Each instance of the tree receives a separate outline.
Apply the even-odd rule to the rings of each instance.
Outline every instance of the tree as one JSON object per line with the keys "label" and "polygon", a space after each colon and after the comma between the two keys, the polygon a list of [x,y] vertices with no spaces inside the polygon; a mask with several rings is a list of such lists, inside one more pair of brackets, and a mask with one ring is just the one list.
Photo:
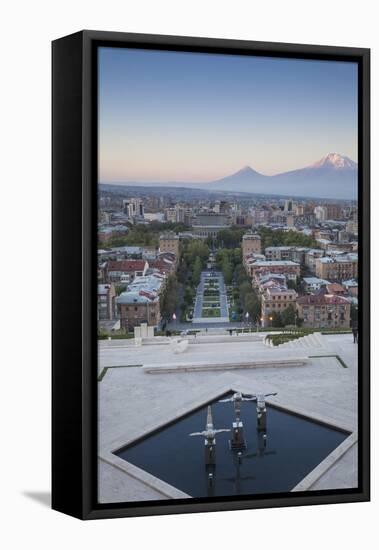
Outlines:
{"label": "tree", "polygon": [[240,294],[240,299],[242,304],[244,304],[246,296],[250,293],[252,292],[252,287],[250,281],[246,280],[247,281],[243,281],[239,288]]}
{"label": "tree", "polygon": [[249,279],[246,273],[244,266],[240,263],[238,264],[237,264],[234,270],[234,274],[233,276],[236,284],[239,286],[244,282],[249,282]]}
{"label": "tree", "polygon": [[313,248],[318,248],[316,241],[311,237],[302,233],[293,230],[289,231],[280,231],[274,230],[270,228],[264,227],[259,227],[258,232],[261,237],[261,242],[263,250],[264,249],[271,246],[297,246]]}
{"label": "tree", "polygon": [[232,282],[233,272],[233,268],[231,263],[227,257],[225,257],[222,264],[222,270],[226,284],[230,284]]}
{"label": "tree", "polygon": [[233,262],[234,266],[235,266],[242,263],[242,252],[241,248],[234,248],[233,253]]}
{"label": "tree", "polygon": [[185,303],[188,305],[191,305],[193,301],[194,296],[194,292],[192,288],[189,286],[188,285],[185,289],[184,296],[183,298]]}
{"label": "tree", "polygon": [[293,325],[297,324],[296,323],[296,312],[294,307],[291,303],[287,308],[283,310],[281,314],[282,320],[284,326]]}
{"label": "tree", "polygon": [[204,266],[209,256],[210,251],[208,246],[203,241],[199,240],[192,240],[184,246],[183,252],[183,256],[186,262],[189,266],[193,265],[196,259],[199,258],[202,266]]}
{"label": "tree", "polygon": [[270,317],[272,318],[271,325],[273,327],[283,327],[283,323],[281,315],[279,312],[273,311],[272,313],[271,311]]}
{"label": "tree", "polygon": [[197,286],[200,282],[201,273],[202,269],[202,264],[201,260],[199,256],[197,256],[195,260],[193,265],[192,276],[192,280],[194,285]]}
{"label": "tree", "polygon": [[255,294],[256,293],[251,293],[246,296],[244,307],[245,311],[249,313],[249,317],[252,322],[256,321],[260,318],[261,308],[260,300],[258,298]]}
{"label": "tree", "polygon": [[189,269],[186,260],[182,258],[179,264],[179,266],[177,272],[177,277],[179,282],[183,284],[187,281],[189,274]]}
{"label": "tree", "polygon": [[171,319],[172,315],[176,310],[178,305],[179,287],[177,280],[175,275],[170,275],[167,280],[166,286],[164,291],[161,297],[160,304],[161,313],[163,318],[167,319]]}
{"label": "tree", "polygon": [[218,246],[224,248],[228,249],[233,248],[233,249],[237,248],[240,244],[245,230],[234,228],[230,228],[228,229],[223,229],[218,232],[216,242]]}

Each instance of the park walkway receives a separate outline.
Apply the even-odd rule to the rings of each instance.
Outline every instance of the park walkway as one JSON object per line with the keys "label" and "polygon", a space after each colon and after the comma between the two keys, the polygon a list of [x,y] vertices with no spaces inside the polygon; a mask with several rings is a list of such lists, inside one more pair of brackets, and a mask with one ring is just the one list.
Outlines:
{"label": "park walkway", "polygon": [[[222,272],[204,271],[201,274],[200,282],[197,288],[192,324],[224,323],[229,323],[229,310],[228,308],[226,286]],[[220,317],[207,317],[203,316],[204,300],[204,293],[206,289],[206,281],[213,280],[218,286],[218,296],[215,296],[214,301],[220,303]]]}

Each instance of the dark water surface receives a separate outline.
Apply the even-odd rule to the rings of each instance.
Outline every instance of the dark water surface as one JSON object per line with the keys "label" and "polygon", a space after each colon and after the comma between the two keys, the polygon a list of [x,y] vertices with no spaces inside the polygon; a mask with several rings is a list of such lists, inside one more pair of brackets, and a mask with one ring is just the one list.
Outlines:
{"label": "dark water surface", "polygon": [[[243,402],[242,407],[241,418],[243,422],[247,447],[240,458],[229,447],[230,432],[221,433],[216,436],[216,465],[213,471],[213,483],[209,484],[208,473],[204,459],[204,437],[189,437],[188,433],[205,430],[207,407],[199,409],[128,447],[122,449],[116,453],[120,457],[179,489],[194,497],[242,495],[277,492],[288,492],[298,483],[344,440],[349,434],[292,414],[267,406],[267,438],[265,447],[263,438],[256,428],[256,414],[255,403]],[[231,428],[234,417],[233,403],[212,402],[212,411],[215,428]]]}

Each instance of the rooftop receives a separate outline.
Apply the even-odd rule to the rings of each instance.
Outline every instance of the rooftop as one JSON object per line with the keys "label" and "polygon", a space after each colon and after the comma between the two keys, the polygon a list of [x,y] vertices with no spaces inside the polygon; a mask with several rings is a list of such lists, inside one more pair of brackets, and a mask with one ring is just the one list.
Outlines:
{"label": "rooftop", "polygon": [[98,284],[98,290],[97,294],[100,295],[107,295],[111,287],[111,284]]}
{"label": "rooftop", "polygon": [[146,292],[146,291],[142,289],[138,291],[128,291],[121,294],[116,300],[117,304],[138,304],[149,303],[157,300],[157,295],[153,293]]}
{"label": "rooftop", "polygon": [[329,284],[329,281],[320,278],[314,277],[304,277],[303,280],[307,285],[311,285],[316,284],[324,285]]}
{"label": "rooftop", "polygon": [[261,240],[261,238],[259,234],[251,233],[247,233],[243,235],[242,239],[245,240],[249,239],[250,240]]}
{"label": "rooftop", "polygon": [[294,249],[294,247],[290,246],[271,246],[266,248],[265,247],[265,252],[270,251],[274,251],[278,250],[283,251],[289,251]]}
{"label": "rooftop", "polygon": [[108,271],[121,271],[126,272],[143,271],[147,262],[144,260],[118,260],[114,261],[108,261]]}
{"label": "rooftop", "polygon": [[318,259],[319,262],[324,263],[342,263],[357,262],[358,260],[358,255],[356,254],[348,254],[344,255],[340,255],[335,257],[323,257]]}
{"label": "rooftop", "polygon": [[260,260],[256,260],[253,265],[257,267],[284,266],[300,266],[300,264],[291,260],[264,260],[266,261]]}
{"label": "rooftop", "polygon": [[179,237],[176,233],[168,231],[169,232],[162,233],[159,238],[162,240],[178,240],[179,238]]}
{"label": "rooftop", "polygon": [[297,303],[301,305],[341,305],[345,305],[349,303],[347,299],[343,297],[330,294],[316,293],[318,294],[303,296],[297,300]]}

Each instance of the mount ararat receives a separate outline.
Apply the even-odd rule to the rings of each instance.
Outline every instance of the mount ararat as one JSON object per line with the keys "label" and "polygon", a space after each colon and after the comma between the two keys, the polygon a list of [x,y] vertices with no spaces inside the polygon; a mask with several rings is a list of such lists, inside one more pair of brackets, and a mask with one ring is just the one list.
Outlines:
{"label": "mount ararat", "polygon": [[358,191],[358,166],[356,162],[347,157],[337,153],[330,153],[318,161],[306,167],[269,176],[258,172],[248,165],[234,173],[220,179],[204,183],[172,181],[166,182],[121,182],[116,185],[135,186],[144,186],[175,187],[200,189],[208,191],[223,191],[231,193],[240,193],[238,192],[272,195],[278,195],[290,197],[307,197],[348,200],[356,200]]}
{"label": "mount ararat", "polygon": [[330,153],[312,165],[299,169],[285,172],[270,176],[262,174],[247,166],[235,173],[207,184],[207,188],[216,190],[248,192],[292,196],[300,196],[345,199],[357,199],[357,187],[358,176],[357,163],[345,156],[334,153]]}

